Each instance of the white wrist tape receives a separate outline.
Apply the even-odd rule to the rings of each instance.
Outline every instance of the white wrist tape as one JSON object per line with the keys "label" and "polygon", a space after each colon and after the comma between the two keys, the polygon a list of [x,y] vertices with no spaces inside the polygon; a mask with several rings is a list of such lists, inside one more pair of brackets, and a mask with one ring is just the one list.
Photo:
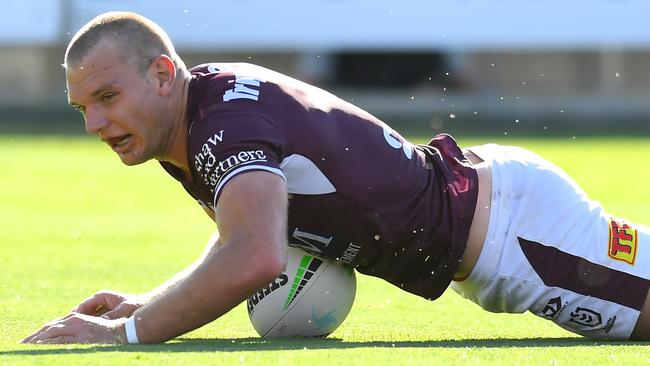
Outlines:
{"label": "white wrist tape", "polygon": [[130,316],[127,320],[125,324],[125,329],[126,333],[127,341],[130,344],[138,344],[139,340],[137,336],[137,333],[135,324],[135,320],[134,316]]}

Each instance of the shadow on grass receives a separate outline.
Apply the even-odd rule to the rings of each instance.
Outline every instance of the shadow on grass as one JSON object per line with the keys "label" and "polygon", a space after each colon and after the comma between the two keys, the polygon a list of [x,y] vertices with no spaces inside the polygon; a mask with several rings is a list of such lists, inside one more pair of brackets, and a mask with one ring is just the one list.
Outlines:
{"label": "shadow on grass", "polygon": [[275,350],[376,348],[510,348],[595,346],[644,345],[650,346],[650,342],[610,341],[594,340],[582,338],[536,338],[514,339],[505,338],[487,339],[432,340],[428,341],[385,341],[347,342],[337,338],[319,339],[306,339],[302,338],[285,340],[265,340],[258,338],[217,339],[181,339],[164,344],[142,345],[99,345],[86,348],[72,348],[68,345],[62,345],[55,348],[37,349],[23,349],[0,352],[0,356],[9,355],[45,355],[68,354],[87,354],[105,352],[140,352],[173,353],[220,352],[262,351]]}

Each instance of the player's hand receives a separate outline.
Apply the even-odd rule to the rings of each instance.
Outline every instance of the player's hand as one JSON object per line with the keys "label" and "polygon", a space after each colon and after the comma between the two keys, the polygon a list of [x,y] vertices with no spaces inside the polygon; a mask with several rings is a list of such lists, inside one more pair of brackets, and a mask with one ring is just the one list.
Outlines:
{"label": "player's hand", "polygon": [[123,326],[126,319],[122,318],[113,320],[76,313],[72,313],[62,318],[57,319],[49,323],[33,334],[23,339],[21,343],[44,344],[79,343],[124,343],[125,337]]}
{"label": "player's hand", "polygon": [[146,300],[144,296],[125,294],[114,291],[100,291],[91,297],[85,300],[70,312],[94,316],[100,316],[106,319],[116,319],[124,317],[128,317],[132,315],[134,311],[144,304]]}

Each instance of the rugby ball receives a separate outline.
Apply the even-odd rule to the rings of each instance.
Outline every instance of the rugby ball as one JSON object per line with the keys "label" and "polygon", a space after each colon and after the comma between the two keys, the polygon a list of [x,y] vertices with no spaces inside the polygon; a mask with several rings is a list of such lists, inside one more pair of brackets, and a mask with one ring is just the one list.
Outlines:
{"label": "rugby ball", "polygon": [[274,338],[298,336],[313,337],[325,337],[334,331],[345,319],[352,307],[356,291],[356,280],[353,268],[348,268],[334,261],[320,259],[298,249],[289,247],[287,266],[285,271],[271,283],[259,290],[247,300],[249,318],[254,328],[261,337]]}

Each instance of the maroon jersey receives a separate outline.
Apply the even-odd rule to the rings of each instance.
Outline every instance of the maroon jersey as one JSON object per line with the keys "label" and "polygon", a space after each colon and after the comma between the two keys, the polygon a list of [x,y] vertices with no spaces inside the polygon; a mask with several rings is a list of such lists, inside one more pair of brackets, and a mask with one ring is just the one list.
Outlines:
{"label": "maroon jersey", "polygon": [[352,266],[361,273],[380,277],[410,292],[432,300],[440,296],[452,279],[464,252],[477,199],[477,174],[449,134],[436,136],[427,146],[414,146],[377,118],[323,90],[261,67],[249,64],[219,64],[199,65],[191,70],[192,78],[189,90],[188,155],[194,183],[185,182],[177,168],[167,163],[161,163],[170,174],[182,182],[186,190],[205,207],[214,210],[225,186],[237,175],[262,170],[277,174],[286,180],[289,197],[288,224],[288,243],[318,256],[333,259]]}

